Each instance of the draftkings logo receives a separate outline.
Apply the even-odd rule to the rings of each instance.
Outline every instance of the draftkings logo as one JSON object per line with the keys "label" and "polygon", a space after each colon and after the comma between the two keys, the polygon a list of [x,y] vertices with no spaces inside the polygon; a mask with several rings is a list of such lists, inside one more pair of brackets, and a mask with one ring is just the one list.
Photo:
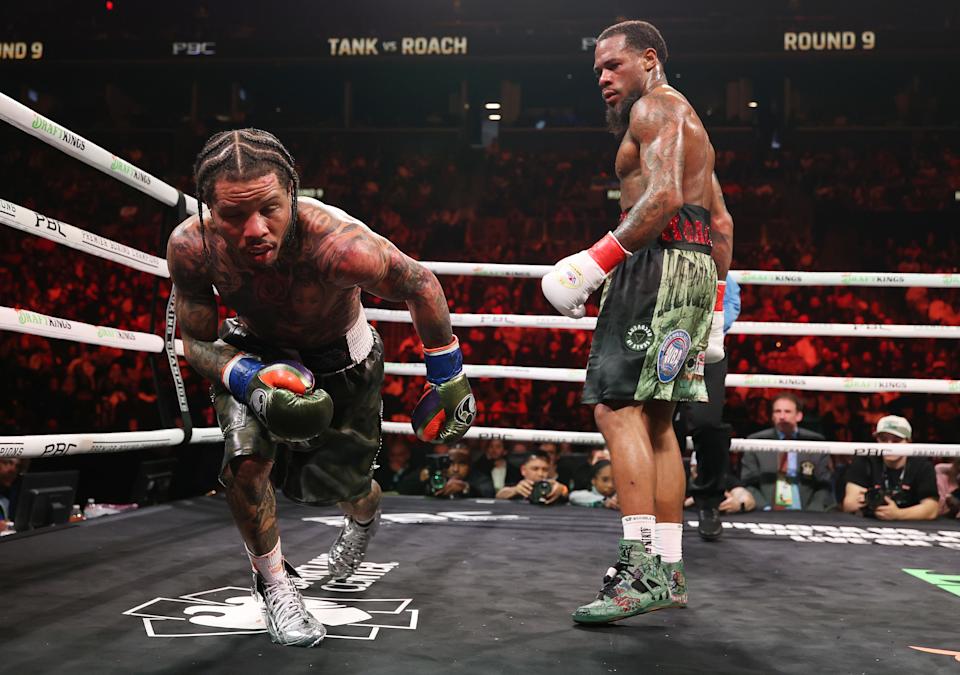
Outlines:
{"label": "draftkings logo", "polygon": [[[411,598],[376,599],[347,597],[343,594],[365,591],[399,564],[363,562],[356,574],[342,581],[330,581],[327,572],[327,557],[325,553],[296,569],[302,576],[296,583],[302,590],[306,608],[328,629],[327,638],[374,640],[383,629],[417,630],[419,610],[410,608]],[[227,586],[174,597],[158,597],[126,611],[124,615],[141,618],[147,637],[163,638],[184,637],[195,638],[266,633],[260,606],[249,588]],[[315,582],[326,578],[328,582],[317,588],[323,595],[309,592]]]}

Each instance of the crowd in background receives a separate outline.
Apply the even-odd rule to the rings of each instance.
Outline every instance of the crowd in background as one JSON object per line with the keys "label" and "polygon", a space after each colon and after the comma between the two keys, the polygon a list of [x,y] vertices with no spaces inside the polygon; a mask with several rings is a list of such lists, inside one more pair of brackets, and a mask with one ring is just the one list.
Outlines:
{"label": "crowd in background", "polygon": [[[548,264],[585,246],[615,225],[619,207],[608,191],[616,188],[610,153],[581,146],[547,152],[500,147],[423,152],[352,151],[341,143],[315,143],[279,132],[297,157],[304,188],[323,188],[322,199],[352,212],[415,258]],[[960,190],[960,156],[936,143],[788,151],[718,148],[717,172],[738,230],[733,269],[955,272],[960,245],[938,221],[944,213],[955,213],[954,190]],[[0,350],[8,385],[0,396],[0,434],[149,430],[169,421],[170,378],[163,363],[146,354],[2,332]],[[7,228],[0,228],[0,284],[5,304],[62,318],[159,334],[169,283]],[[28,208],[155,254],[171,214],[141,195],[37,143],[22,142],[0,152],[5,165],[25,168],[10,179],[7,195]],[[960,353],[953,340],[751,336],[731,335],[726,339],[731,372],[875,377],[950,378]],[[762,286],[743,285],[741,321],[960,325],[960,292],[954,289]],[[959,397],[886,392],[875,394],[804,392],[806,425],[835,440],[867,440],[879,416],[892,412],[913,419],[916,440],[955,443]],[[579,404],[579,385],[514,379],[475,380],[480,426],[595,430],[590,408]],[[590,348],[589,331],[500,328],[458,330],[467,363],[584,368]],[[552,314],[535,280],[470,277],[441,277],[452,312]],[[736,438],[769,426],[769,392],[761,389],[729,388],[726,415]],[[131,160],[190,193],[189,162],[159,143],[123,149]],[[388,375],[383,391],[386,420],[406,420],[420,393],[420,381]],[[420,361],[419,341],[409,324],[379,324],[389,361]],[[215,424],[204,382],[184,368],[195,425]],[[367,306],[399,307],[365,295]],[[610,151],[610,141],[598,136],[595,143]]]}

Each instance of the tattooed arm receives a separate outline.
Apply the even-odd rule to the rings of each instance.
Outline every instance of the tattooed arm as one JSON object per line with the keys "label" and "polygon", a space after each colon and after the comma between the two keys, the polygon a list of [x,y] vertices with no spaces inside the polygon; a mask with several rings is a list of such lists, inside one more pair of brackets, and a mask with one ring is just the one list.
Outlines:
{"label": "tattooed arm", "polygon": [[711,217],[711,234],[713,242],[712,256],[717,267],[718,279],[722,281],[726,279],[732,261],[734,224],[731,216],[726,207],[720,184],[715,173],[712,177],[712,198],[710,211]]}
{"label": "tattooed arm", "polygon": [[167,259],[171,276],[176,288],[175,310],[181,333],[186,361],[200,374],[213,382],[219,381],[222,368],[239,350],[217,339],[218,309],[211,282],[206,270],[202,244],[196,219],[192,218],[182,223],[172,234],[167,245]]}
{"label": "tattooed arm", "polygon": [[683,121],[673,101],[663,96],[642,97],[634,105],[630,116],[629,133],[641,149],[641,175],[639,180],[643,188],[640,196],[614,233],[621,245],[629,251],[639,250],[654,240],[666,226],[682,205],[683,199],[684,147]]}
{"label": "tattooed arm", "polygon": [[411,314],[414,326],[425,347],[431,348],[449,345],[453,338],[448,307],[444,293],[435,275],[418,262],[404,254],[391,242],[375,233],[358,221],[350,219],[339,226],[327,239],[318,251],[319,263],[322,273],[339,286],[355,285],[372,294],[387,300],[405,302]]}

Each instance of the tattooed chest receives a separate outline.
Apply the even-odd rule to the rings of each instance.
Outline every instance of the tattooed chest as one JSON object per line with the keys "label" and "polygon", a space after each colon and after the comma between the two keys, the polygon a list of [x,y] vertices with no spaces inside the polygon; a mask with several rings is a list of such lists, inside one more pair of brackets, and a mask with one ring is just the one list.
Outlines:
{"label": "tattooed chest", "polygon": [[247,326],[263,338],[294,344],[316,343],[321,345],[342,335],[355,319],[359,310],[359,289],[340,289],[320,282],[300,280],[273,274],[245,277],[235,281],[227,289],[218,288],[223,303],[237,312]]}

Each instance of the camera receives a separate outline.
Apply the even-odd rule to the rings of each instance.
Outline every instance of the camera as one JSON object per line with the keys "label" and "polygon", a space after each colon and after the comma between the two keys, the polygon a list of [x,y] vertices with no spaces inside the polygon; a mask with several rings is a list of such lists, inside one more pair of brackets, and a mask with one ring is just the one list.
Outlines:
{"label": "camera", "polygon": [[446,474],[450,464],[450,457],[445,454],[431,454],[426,456],[428,472],[426,494],[431,496],[443,489],[447,481]]}
{"label": "camera", "polygon": [[869,487],[864,495],[864,501],[863,514],[869,516],[873,516],[876,508],[886,505],[886,498],[888,497],[900,508],[905,508],[909,503],[908,497],[899,488],[894,490],[887,490],[879,486]]}
{"label": "camera", "polygon": [[551,481],[546,480],[541,480],[535,482],[528,501],[533,504],[546,504],[546,501],[552,489]]}
{"label": "camera", "polygon": [[872,512],[878,507],[885,505],[885,500],[887,493],[883,488],[877,487],[868,488],[864,496],[864,506],[863,508],[865,512]]}

